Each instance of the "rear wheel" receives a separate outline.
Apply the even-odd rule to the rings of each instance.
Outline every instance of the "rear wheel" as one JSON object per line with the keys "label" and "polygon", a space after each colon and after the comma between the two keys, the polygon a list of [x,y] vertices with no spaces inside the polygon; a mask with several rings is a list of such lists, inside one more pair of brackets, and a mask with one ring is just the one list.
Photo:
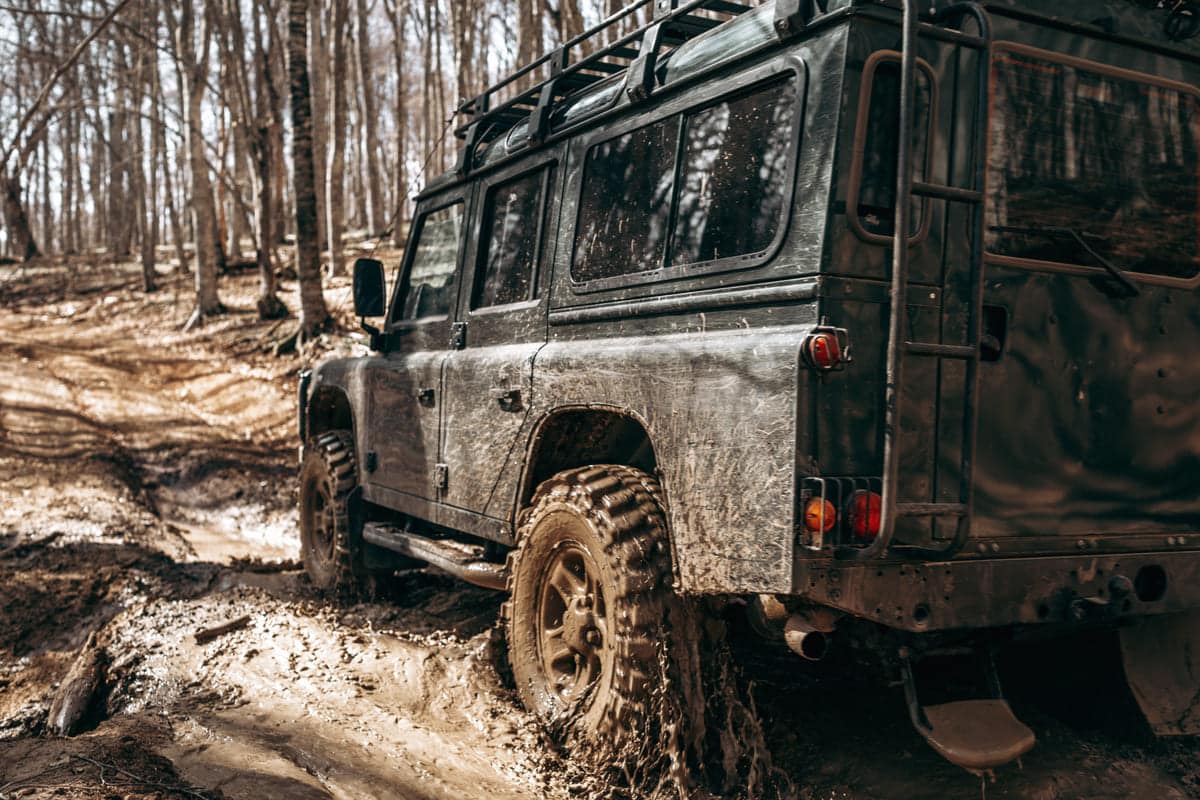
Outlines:
{"label": "rear wheel", "polygon": [[664,640],[664,621],[671,598],[666,522],[657,481],[643,472],[622,466],[595,466],[561,472],[539,487],[519,532],[519,544],[510,557],[509,582],[510,597],[503,610],[512,675],[522,702],[560,733],[599,734],[615,746],[646,727],[653,692],[659,684],[658,643]]}
{"label": "rear wheel", "polygon": [[353,436],[350,431],[338,430],[322,434],[308,451],[300,471],[300,505],[301,553],[306,572],[314,585],[323,590],[358,596],[370,588],[370,573],[362,564],[361,521],[355,518],[355,490],[358,486]]}

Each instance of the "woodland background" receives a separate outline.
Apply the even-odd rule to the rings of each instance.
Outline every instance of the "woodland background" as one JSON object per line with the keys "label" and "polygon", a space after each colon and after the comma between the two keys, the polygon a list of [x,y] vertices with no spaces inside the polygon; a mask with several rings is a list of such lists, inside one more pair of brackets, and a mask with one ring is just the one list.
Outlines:
{"label": "woodland background", "polygon": [[258,310],[263,319],[289,314],[277,288],[280,271],[296,270],[301,335],[311,335],[328,322],[320,279],[346,270],[343,243],[348,231],[404,242],[412,193],[454,161],[454,113],[461,100],[623,7],[620,0],[433,0],[0,0],[0,189],[3,199],[0,257],[25,262],[43,255],[87,255],[119,261],[140,258],[145,290],[155,289],[157,260],[168,258],[194,272],[196,301],[189,327],[223,311],[217,278],[232,264],[254,259],[260,274]]}

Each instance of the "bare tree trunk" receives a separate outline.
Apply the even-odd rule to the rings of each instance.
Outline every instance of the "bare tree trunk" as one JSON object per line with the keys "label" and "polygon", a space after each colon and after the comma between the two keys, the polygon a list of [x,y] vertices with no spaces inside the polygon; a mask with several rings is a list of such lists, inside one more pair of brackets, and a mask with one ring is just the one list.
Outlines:
{"label": "bare tree trunk", "polygon": [[49,134],[44,132],[41,145],[42,217],[42,243],[49,250],[53,250],[55,237],[54,213],[51,200],[49,158]]}
{"label": "bare tree trunk", "polygon": [[15,254],[22,260],[27,262],[40,255],[21,197],[21,187],[19,177],[15,175],[3,176],[3,205],[6,228]]}
{"label": "bare tree trunk", "polygon": [[[371,62],[368,16],[366,0],[356,0],[356,49],[364,139],[363,145],[365,166],[364,189],[366,204],[366,225],[369,234],[373,235],[381,231],[386,223],[383,209],[382,178],[378,157],[379,150],[377,112],[377,107]],[[398,85],[403,76],[398,76]]]}
{"label": "bare tree trunk", "polygon": [[[541,48],[542,32],[542,20],[538,10],[537,0],[517,0],[516,6],[517,16],[517,31],[518,39],[517,43],[516,64],[520,66],[530,63],[537,55]],[[522,82],[522,86],[528,86],[533,81],[531,77]]]}
{"label": "bare tree trunk", "polygon": [[346,46],[347,0],[332,0],[332,21],[330,33],[333,55],[332,73],[330,83],[330,111],[328,167],[326,172],[327,190],[327,238],[330,256],[329,276],[339,276],[345,273],[342,237],[345,229],[345,139],[347,108],[346,91]]}
{"label": "bare tree trunk", "polygon": [[409,10],[409,0],[397,0],[386,3],[393,31],[393,52],[396,74],[395,120],[396,130],[396,154],[394,166],[394,209],[391,222],[393,244],[397,247],[404,246],[406,238],[403,223],[406,217],[408,199],[407,152],[408,127],[406,93],[406,45],[405,40]]}
{"label": "bare tree trunk", "polygon": [[168,161],[164,126],[161,119],[163,101],[160,74],[156,57],[150,58],[151,77],[151,122],[154,145],[162,171],[164,193],[179,272],[188,269],[188,260],[184,244],[186,239],[175,202],[175,190],[173,184],[171,167]]}
{"label": "bare tree trunk", "polygon": [[318,233],[319,248],[322,252],[328,247],[327,236],[327,194],[326,171],[328,147],[327,129],[328,111],[326,76],[328,72],[328,50],[323,28],[322,0],[310,0],[307,38],[310,91],[312,134],[314,157],[313,169],[317,188],[317,211],[321,222]]}
{"label": "bare tree trunk", "polygon": [[[143,123],[140,112],[150,84],[149,75],[149,61],[156,59],[156,53],[140,42],[138,48],[135,102],[135,114],[133,119],[136,166],[133,173],[136,185],[134,189],[138,204],[138,218],[141,229],[140,238],[141,260],[144,291],[151,292],[157,289],[155,272],[157,239],[157,225],[154,218],[156,207],[157,184],[155,179],[156,143],[152,130],[148,175],[145,169]],[[156,18],[150,16],[151,22]]]}
{"label": "bare tree trunk", "polygon": [[193,35],[194,21],[193,0],[181,0],[181,21],[177,33],[177,52],[183,77],[184,123],[192,182],[192,207],[194,228],[196,308],[185,329],[201,323],[206,316],[225,312],[217,293],[218,245],[215,204],[205,156],[201,123],[201,107],[206,86],[211,28],[208,16],[204,15],[201,33],[201,55],[197,58]]}
{"label": "bare tree trunk", "polygon": [[306,52],[308,0],[288,0],[288,53],[289,83],[292,114],[292,162],[295,199],[296,235],[296,270],[299,283],[300,305],[299,335],[303,338],[311,337],[327,324],[329,316],[323,295],[317,233],[318,226],[316,188],[313,170],[312,114]]}

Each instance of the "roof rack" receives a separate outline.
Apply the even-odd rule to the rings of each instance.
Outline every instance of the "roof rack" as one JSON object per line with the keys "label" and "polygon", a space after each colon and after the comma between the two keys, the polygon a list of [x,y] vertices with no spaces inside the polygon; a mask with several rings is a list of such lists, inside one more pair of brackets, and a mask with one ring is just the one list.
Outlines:
{"label": "roof rack", "polygon": [[[487,88],[484,92],[462,103],[456,112],[467,120],[455,130],[458,137],[467,140],[458,171],[467,171],[474,145],[497,138],[527,119],[529,141],[544,139],[549,126],[550,113],[556,103],[610,76],[628,71],[626,88],[635,99],[651,93],[655,66],[665,48],[674,48],[753,8],[750,3],[725,0],[635,0],[630,5]],[[654,6],[651,21],[619,36],[622,23],[647,5]],[[592,49],[603,37],[613,40]],[[512,95],[497,104],[497,99]]]}

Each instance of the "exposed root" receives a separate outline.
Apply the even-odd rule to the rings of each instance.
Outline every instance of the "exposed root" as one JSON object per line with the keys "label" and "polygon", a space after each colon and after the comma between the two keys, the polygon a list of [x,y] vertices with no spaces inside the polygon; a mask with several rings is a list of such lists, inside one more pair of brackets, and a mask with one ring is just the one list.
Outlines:
{"label": "exposed root", "polygon": [[259,320],[273,320],[285,318],[289,315],[289,311],[286,305],[280,300],[278,296],[273,294],[260,295],[256,302],[256,308]]}
{"label": "exposed root", "polygon": [[182,332],[189,332],[193,329],[203,327],[207,317],[221,315],[227,313],[227,308],[222,304],[218,304],[215,309],[204,311],[198,305],[194,310],[182,328]]}

